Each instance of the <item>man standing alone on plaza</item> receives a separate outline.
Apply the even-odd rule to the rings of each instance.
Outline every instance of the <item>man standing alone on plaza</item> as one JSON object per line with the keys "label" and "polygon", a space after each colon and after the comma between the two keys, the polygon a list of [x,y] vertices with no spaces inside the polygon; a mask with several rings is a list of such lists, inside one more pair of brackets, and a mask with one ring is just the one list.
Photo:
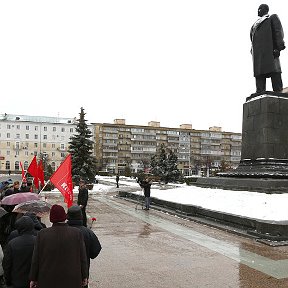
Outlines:
{"label": "man standing alone on plaza", "polygon": [[82,211],[83,221],[83,226],[87,227],[87,223],[86,208],[88,201],[88,190],[87,188],[84,180],[80,180],[79,183],[79,188],[77,204],[79,205]]}

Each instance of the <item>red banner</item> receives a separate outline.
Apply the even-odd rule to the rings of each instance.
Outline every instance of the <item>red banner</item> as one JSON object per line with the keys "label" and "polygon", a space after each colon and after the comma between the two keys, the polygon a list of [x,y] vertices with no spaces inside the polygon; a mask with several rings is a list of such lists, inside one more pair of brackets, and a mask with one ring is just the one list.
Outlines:
{"label": "red banner", "polygon": [[33,181],[35,186],[38,190],[39,186],[38,173],[38,167],[36,157],[35,155],[29,166],[27,170],[28,173],[34,177],[34,181]]}
{"label": "red banner", "polygon": [[72,167],[71,156],[69,153],[68,155],[58,168],[51,177],[50,180],[54,185],[62,194],[64,198],[65,203],[67,203],[67,207],[69,208],[73,203],[73,194],[72,173]]}
{"label": "red banner", "polygon": [[44,178],[44,174],[43,163],[41,159],[38,164],[38,178],[43,188],[44,184],[45,186]]}

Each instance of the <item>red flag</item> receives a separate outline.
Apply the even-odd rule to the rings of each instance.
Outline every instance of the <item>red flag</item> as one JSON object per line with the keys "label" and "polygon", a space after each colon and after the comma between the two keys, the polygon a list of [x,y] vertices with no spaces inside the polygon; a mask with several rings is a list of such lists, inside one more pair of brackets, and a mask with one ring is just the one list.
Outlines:
{"label": "red flag", "polygon": [[27,172],[33,176],[34,178],[34,184],[37,189],[39,188],[38,171],[38,167],[36,157],[35,155],[29,166],[27,170]]}
{"label": "red flag", "polygon": [[23,166],[21,161],[20,160],[20,165],[21,169],[22,173],[21,171],[22,177],[22,183],[25,179],[26,181],[25,172]]}
{"label": "red flag", "polygon": [[67,203],[67,207],[69,208],[73,203],[73,194],[72,173],[72,167],[71,156],[69,153],[68,155],[58,168],[51,177],[50,180],[54,185],[62,194],[64,198],[65,203]]}
{"label": "red flag", "polygon": [[45,185],[44,178],[44,174],[43,163],[41,159],[38,164],[38,178],[41,183],[42,187]]}

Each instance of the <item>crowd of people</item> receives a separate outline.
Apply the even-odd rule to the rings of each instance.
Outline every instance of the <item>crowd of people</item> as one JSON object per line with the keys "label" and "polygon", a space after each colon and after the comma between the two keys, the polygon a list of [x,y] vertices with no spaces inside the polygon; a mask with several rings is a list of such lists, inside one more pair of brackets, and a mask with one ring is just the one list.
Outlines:
{"label": "crowd of people", "polygon": [[[23,213],[13,213],[9,204],[5,209],[9,208],[4,216],[0,218],[1,222],[0,269],[0,288],[4,287],[23,288],[58,288],[67,287],[71,288],[88,287],[90,260],[96,258],[102,249],[99,239],[93,231],[87,227],[86,207],[88,200],[88,191],[84,181],[80,181],[77,205],[73,205],[66,211],[61,205],[55,204],[51,207],[49,219],[53,226],[47,228],[36,214],[31,212]],[[8,187],[3,194],[4,197],[20,192],[20,183],[16,180],[12,187]],[[11,221],[10,215],[15,216],[9,227],[3,222],[7,217],[7,213]],[[7,194],[5,192],[10,189]]]}

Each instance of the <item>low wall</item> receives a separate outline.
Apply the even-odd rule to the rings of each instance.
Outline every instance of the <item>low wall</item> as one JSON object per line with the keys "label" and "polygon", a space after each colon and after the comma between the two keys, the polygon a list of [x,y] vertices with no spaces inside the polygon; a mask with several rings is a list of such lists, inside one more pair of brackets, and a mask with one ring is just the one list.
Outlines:
{"label": "low wall", "polygon": [[[151,197],[151,204],[161,208],[163,208],[184,216],[187,217],[196,217],[201,219],[207,219],[214,222],[245,230],[249,234],[255,237],[266,240],[273,241],[288,241],[288,221],[268,221],[250,218],[232,214],[215,211],[196,206],[177,203],[163,200]],[[121,191],[117,194],[121,197],[126,198],[133,199],[137,201],[142,201],[144,200],[143,196],[132,193]]]}

